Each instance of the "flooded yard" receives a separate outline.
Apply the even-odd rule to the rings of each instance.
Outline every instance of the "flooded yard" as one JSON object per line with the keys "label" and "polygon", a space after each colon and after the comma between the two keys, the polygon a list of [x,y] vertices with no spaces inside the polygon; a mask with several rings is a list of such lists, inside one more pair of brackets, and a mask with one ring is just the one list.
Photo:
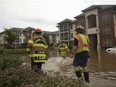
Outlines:
{"label": "flooded yard", "polygon": [[[108,53],[104,50],[102,50],[98,52],[96,51],[98,50],[91,50],[91,57],[89,61],[90,77],[90,79],[92,83],[89,87],[116,87],[116,54],[112,54]],[[43,69],[46,70],[50,70],[63,72],[61,73],[64,74],[64,75],[76,78],[73,67],[71,64],[73,60],[68,56],[66,60],[67,61],[61,60],[63,58],[59,57],[59,56],[57,51],[52,49],[52,50],[50,49],[48,53],[48,61],[43,65]],[[62,69],[63,71],[60,70]]]}
{"label": "flooded yard", "polygon": [[96,51],[98,50],[92,50],[91,52],[91,56],[89,64],[89,68],[92,70],[95,70],[97,73],[97,71],[106,72],[115,72],[116,70],[116,54],[108,53],[104,50],[102,50],[99,52]]}
{"label": "flooded yard", "polygon": [[[93,87],[116,87],[116,54],[107,53],[105,50],[100,50],[98,53],[97,50],[91,50],[91,57],[89,61],[90,77],[92,83],[94,83],[90,86]],[[73,67],[71,67],[67,66],[71,69],[66,70],[69,72],[65,72],[65,74],[69,73],[67,74],[72,77],[73,76],[75,77],[73,69]],[[58,55],[57,51],[52,50],[51,53],[50,55],[49,53],[49,57],[57,57]],[[68,59],[69,61],[71,60],[69,59]]]}
{"label": "flooded yard", "polygon": [[[91,56],[89,60],[89,67],[91,71],[92,69],[92,73],[93,71],[96,72],[115,72],[116,70],[116,54],[108,53],[104,50],[102,50],[98,52],[96,51],[98,50],[91,50],[90,55],[91,53]],[[48,58],[53,57],[58,57],[59,56],[57,51],[55,50],[50,50],[48,56]],[[70,55],[67,56],[70,57]]]}

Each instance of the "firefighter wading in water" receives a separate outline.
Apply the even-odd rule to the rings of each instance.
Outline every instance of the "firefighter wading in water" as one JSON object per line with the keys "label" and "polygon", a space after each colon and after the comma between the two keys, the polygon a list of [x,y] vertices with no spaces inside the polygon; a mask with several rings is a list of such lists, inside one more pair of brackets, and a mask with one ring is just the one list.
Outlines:
{"label": "firefighter wading in water", "polygon": [[31,59],[31,67],[34,71],[35,69],[35,72],[41,73],[41,70],[42,64],[46,62],[47,61],[47,57],[46,50],[48,47],[47,42],[43,36],[42,37],[42,33],[41,29],[37,28],[36,30],[35,28],[33,35],[29,41],[28,40],[27,50],[29,54],[29,56]]}
{"label": "firefighter wading in water", "polygon": [[69,51],[68,46],[62,41],[61,40],[59,47],[58,45],[58,50],[59,54],[62,58],[66,59],[67,54]]}
{"label": "firefighter wading in water", "polygon": [[71,57],[72,59],[74,56],[73,64],[77,78],[78,78],[82,79],[82,75],[81,68],[83,69],[83,73],[84,79],[87,83],[90,83],[89,76],[89,69],[87,67],[88,59],[90,58],[90,54],[89,50],[90,52],[89,45],[90,44],[88,36],[87,37],[86,32],[83,26],[80,25],[75,29],[76,33],[76,34],[74,38],[74,45],[72,50]]}

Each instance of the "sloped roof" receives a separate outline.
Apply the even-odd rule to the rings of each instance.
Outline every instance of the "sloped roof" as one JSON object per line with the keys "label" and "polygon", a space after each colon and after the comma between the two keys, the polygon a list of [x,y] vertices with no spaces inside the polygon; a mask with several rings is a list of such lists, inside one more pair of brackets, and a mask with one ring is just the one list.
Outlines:
{"label": "sloped roof", "polygon": [[24,31],[30,31],[31,29],[31,31],[35,29],[31,27],[28,27],[23,30]]}
{"label": "sloped roof", "polygon": [[84,13],[81,13],[81,14],[74,17],[74,18],[78,18],[79,17],[84,16]]}
{"label": "sloped roof", "polygon": [[13,31],[20,31],[24,29],[25,28],[16,28],[14,27],[10,29]]}
{"label": "sloped roof", "polygon": [[116,5],[91,5],[91,6],[83,10],[82,11],[82,12],[86,12],[91,10],[96,9],[102,10],[110,8],[116,6]]}
{"label": "sloped roof", "polygon": [[28,31],[33,30],[35,29],[30,27],[24,28],[16,28],[14,27],[10,29],[13,31]]}
{"label": "sloped roof", "polygon": [[69,19],[64,19],[64,20],[58,23],[59,24],[67,22],[73,22],[73,20]]}

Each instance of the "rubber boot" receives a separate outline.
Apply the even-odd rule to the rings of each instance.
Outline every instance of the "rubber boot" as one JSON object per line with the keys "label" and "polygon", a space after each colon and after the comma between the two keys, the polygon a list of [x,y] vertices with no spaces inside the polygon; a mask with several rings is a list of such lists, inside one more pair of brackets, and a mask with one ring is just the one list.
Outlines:
{"label": "rubber boot", "polygon": [[76,74],[77,78],[82,79],[82,76],[81,71],[76,71]]}
{"label": "rubber boot", "polygon": [[90,83],[89,76],[89,72],[84,72],[84,78],[87,83]]}
{"label": "rubber boot", "polygon": [[42,66],[43,63],[38,63],[37,66],[37,70],[38,74],[42,74],[42,68],[41,70]]}

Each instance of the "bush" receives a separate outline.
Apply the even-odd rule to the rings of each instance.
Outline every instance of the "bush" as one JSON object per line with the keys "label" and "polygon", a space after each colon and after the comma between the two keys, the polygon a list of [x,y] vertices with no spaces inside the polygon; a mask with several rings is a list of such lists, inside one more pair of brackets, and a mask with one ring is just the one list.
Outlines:
{"label": "bush", "polygon": [[29,84],[33,84],[38,83],[36,82],[40,79],[36,77],[39,77],[37,76],[39,75],[28,68],[26,67],[27,68],[21,67],[17,68],[19,67],[16,68],[10,68],[3,71],[0,71],[0,87],[24,87],[24,85]]}
{"label": "bush", "polygon": [[27,53],[26,50],[27,49],[4,49],[4,53],[9,54],[23,54]]}
{"label": "bush", "polygon": [[54,74],[52,77],[51,75],[49,76],[50,75],[42,76],[39,78],[40,80],[38,84],[37,83],[37,87],[39,87],[39,85],[42,85],[42,87],[83,87],[82,83],[76,79],[70,78],[66,76],[61,76],[60,74],[54,73]]}
{"label": "bush", "polygon": [[39,74],[34,72],[30,67],[26,65],[27,66],[22,66],[22,61],[20,60],[21,56],[22,55],[15,55],[11,54],[13,55],[0,55],[0,87],[23,87],[28,84],[36,84],[36,87],[83,87],[81,83],[78,80],[66,77],[67,76],[62,76],[58,73],[54,73],[54,75],[51,71],[52,74],[47,73],[45,74],[46,73],[41,73]]}
{"label": "bush", "polygon": [[22,61],[18,59],[21,57],[18,55],[11,55],[7,54],[5,55],[0,55],[0,70],[2,70],[13,67],[16,68],[14,67],[19,67],[22,63]]}
{"label": "bush", "polygon": [[21,66],[22,62],[20,59],[21,57],[21,55],[12,55],[14,54],[10,55],[9,54],[5,55],[0,55],[0,87],[24,87],[25,84],[33,84],[37,83],[38,79],[37,76],[38,74],[34,72],[29,68],[31,67],[25,67]]}
{"label": "bush", "polygon": [[0,46],[0,54],[3,54],[4,52],[3,48],[4,47]]}

